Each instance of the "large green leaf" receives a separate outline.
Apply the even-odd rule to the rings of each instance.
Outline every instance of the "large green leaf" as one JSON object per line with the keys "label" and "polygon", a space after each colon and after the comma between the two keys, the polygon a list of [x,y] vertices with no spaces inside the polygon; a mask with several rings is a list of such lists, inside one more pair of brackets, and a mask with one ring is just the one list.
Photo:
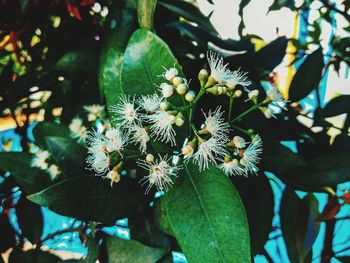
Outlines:
{"label": "large green leaf", "polygon": [[180,175],[174,187],[161,199],[158,211],[158,222],[162,230],[174,235],[189,262],[250,262],[250,246],[249,233],[246,213],[243,205],[238,193],[230,181],[218,168],[211,166],[205,171],[199,173],[197,165],[190,163],[184,165],[183,171]]}
{"label": "large green leaf", "polygon": [[307,195],[301,201],[299,198],[291,188],[287,188],[284,193],[281,203],[280,215],[282,232],[286,245],[289,257],[292,262],[303,262],[310,252],[319,230],[319,225],[316,221],[318,214],[318,204],[316,198],[311,194]]}
{"label": "large green leaf", "polygon": [[43,230],[43,218],[40,206],[27,200],[23,194],[16,206],[16,214],[19,226],[22,232],[22,236],[28,239],[32,244],[36,244],[40,240]]}
{"label": "large green leaf", "polygon": [[164,255],[169,251],[169,248],[156,248],[147,246],[142,244],[137,241],[131,240],[125,240],[115,237],[108,237],[106,240],[106,245],[108,256],[108,263],[122,263],[126,262],[141,263],[150,263],[157,262]]}
{"label": "large green leaf", "polygon": [[16,181],[23,190],[28,194],[34,193],[40,191],[49,185],[51,181],[48,175],[43,171],[37,168],[32,168],[31,165],[32,155],[28,153],[24,152],[4,152],[0,154],[0,169],[10,172],[14,177]]}
{"label": "large green leaf", "polygon": [[48,147],[48,151],[50,152],[52,157],[56,162],[59,166],[65,176],[79,176],[84,169],[85,165],[86,149],[84,148],[72,139],[59,137],[50,136],[45,138],[46,143]]}
{"label": "large green leaf", "polygon": [[39,146],[43,148],[47,148],[46,142],[45,141],[45,137],[48,136],[54,136],[66,138],[70,136],[70,132],[68,128],[65,126],[61,124],[48,122],[41,122],[36,125],[33,130],[33,134],[35,139],[35,141]]}
{"label": "large green leaf", "polygon": [[289,92],[289,98],[292,102],[301,100],[306,96],[313,90],[317,89],[322,76],[322,72],[324,65],[323,57],[322,48],[319,48],[311,54],[306,57],[306,58],[299,68],[294,77],[290,85]]}
{"label": "large green leaf", "polygon": [[177,60],[173,55],[167,44],[153,33],[145,29],[139,29],[134,32],[130,39],[124,55],[124,61],[122,69],[122,88],[124,93],[128,95],[134,95],[139,96],[147,94],[152,94],[157,91],[160,84],[166,81],[161,76],[164,71],[164,67],[169,68],[176,66],[180,76],[183,76],[180,68],[177,64]]}
{"label": "large green leaf", "polygon": [[[120,17],[120,25],[115,28],[116,29],[110,31],[104,45],[103,45],[100,57],[99,65],[98,78],[100,87],[106,100],[107,108],[117,103],[119,98],[122,93],[121,82],[121,72],[123,60],[123,56],[126,45],[134,27],[134,15],[130,11],[122,10]],[[113,118],[110,119],[113,121]]]}
{"label": "large green leaf", "polygon": [[143,192],[136,181],[127,177],[121,178],[121,181],[112,188],[108,180],[103,180],[99,177],[95,176],[80,176],[65,180],[28,197],[28,199],[40,205],[49,207],[52,210],[63,215],[76,218],[80,220],[92,221],[96,221],[108,224],[113,224],[118,219],[128,217],[134,215],[142,210],[145,205],[145,200]]}
{"label": "large green leaf", "polygon": [[[158,90],[161,83],[165,82],[164,78],[160,75],[164,72],[164,68],[170,68],[175,66],[179,72],[179,76],[184,76],[176,59],[167,45],[167,44],[153,33],[145,29],[139,29],[134,32],[129,41],[124,56],[121,79],[122,87],[123,92],[127,95],[139,97],[138,96],[149,94],[153,94]],[[188,125],[186,122],[185,125],[179,128],[175,128],[178,135],[177,138],[178,145],[182,145],[185,137],[188,131]],[[184,100],[175,92],[173,96],[168,100],[176,105],[182,105]]]}

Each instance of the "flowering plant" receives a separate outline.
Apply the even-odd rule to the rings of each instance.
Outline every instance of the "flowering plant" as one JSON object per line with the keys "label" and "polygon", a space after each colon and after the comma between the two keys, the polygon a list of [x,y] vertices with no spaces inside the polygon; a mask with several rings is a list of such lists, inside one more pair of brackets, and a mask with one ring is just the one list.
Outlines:
{"label": "flowering plant", "polygon": [[[5,1],[0,13],[19,2],[12,15],[4,16],[9,25],[0,29],[2,54],[0,72],[1,89],[0,102],[3,117],[13,120],[21,143],[21,152],[15,151],[12,140],[3,139],[0,167],[4,172],[0,178],[1,194],[0,228],[7,231],[0,252],[12,247],[10,262],[20,262],[26,259],[57,263],[57,259],[41,249],[63,233],[74,233],[88,249],[86,262],[164,262],[172,258],[174,251],[182,251],[189,262],[251,262],[252,256],[263,255],[271,261],[272,252],[266,251],[265,243],[284,238],[291,262],[305,262],[310,256],[321,222],[326,225],[323,262],[333,256],[331,236],[338,212],[349,203],[349,190],[343,188],[337,191],[337,185],[349,180],[348,128],[350,122],[346,120],[343,128],[335,127],[328,118],[348,111],[348,96],[340,96],[323,106],[318,85],[328,67],[348,63],[347,40],[334,37],[333,54],[324,56],[319,41],[317,22],[313,23],[309,42],[279,37],[261,48],[255,36],[247,35],[236,41],[221,39],[208,18],[202,14],[194,4],[182,0],[60,1],[50,4],[39,1]],[[288,85],[282,85],[275,70],[286,54],[287,45],[300,66]],[[70,218],[71,226],[48,234],[43,231],[43,207]],[[303,101],[310,92],[317,101],[317,109],[312,113]],[[320,214],[318,208],[318,192],[328,193],[328,203]],[[276,0],[270,9],[294,6]],[[10,222],[15,214],[21,231],[15,231]],[[114,228],[124,235],[125,240],[111,236]],[[239,12],[240,16],[249,1],[242,1]],[[323,19],[329,21],[331,15],[320,10]],[[28,252],[23,249],[28,242],[34,244]],[[330,132],[335,129],[338,133],[335,139]],[[324,64],[325,57],[331,57],[329,64]],[[282,253],[276,261],[285,261]],[[243,19],[239,29],[243,33]]]}

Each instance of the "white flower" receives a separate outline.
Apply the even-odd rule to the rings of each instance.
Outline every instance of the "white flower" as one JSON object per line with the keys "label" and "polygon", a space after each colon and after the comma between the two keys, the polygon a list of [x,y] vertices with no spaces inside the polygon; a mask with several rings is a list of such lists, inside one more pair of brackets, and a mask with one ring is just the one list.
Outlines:
{"label": "white flower", "polygon": [[107,178],[111,181],[110,183],[111,187],[113,187],[113,183],[118,183],[120,181],[121,177],[121,176],[118,170],[114,169],[109,172],[108,173],[106,177]]}
{"label": "white flower", "polygon": [[194,152],[194,148],[189,144],[187,144],[182,148],[181,152],[182,150],[182,154],[188,157],[191,157],[192,156]]}
{"label": "white flower", "polygon": [[229,75],[227,75],[225,81],[227,85],[234,85],[232,86],[240,85],[244,87],[246,87],[250,85],[251,83],[251,81],[247,80],[247,76],[248,72],[239,71],[241,70],[239,69],[234,71]]}
{"label": "white flower", "polygon": [[157,111],[159,108],[161,103],[164,102],[164,98],[162,97],[161,97],[155,93],[156,94],[150,95],[142,95],[139,101],[139,105],[147,112],[153,113]]}
{"label": "white flower", "polygon": [[247,72],[243,72],[238,69],[239,70],[233,71],[232,71],[227,68],[228,64],[224,64],[223,58],[218,54],[214,52],[210,51],[208,52],[207,53],[207,57],[210,69],[210,75],[214,80],[220,84],[225,84],[234,86],[238,85],[242,85],[244,88],[252,83],[247,79]]}
{"label": "white flower", "polygon": [[90,121],[91,122],[97,120],[95,119],[100,119],[104,117],[104,106],[100,105],[99,105],[93,104],[95,105],[87,105],[83,107],[88,114],[88,121]]}
{"label": "white flower", "polygon": [[104,135],[97,131],[93,130],[92,132],[89,132],[87,138],[88,152],[92,154],[102,153],[106,153],[107,149],[106,151],[107,144],[106,146],[106,139]]}
{"label": "white flower", "polygon": [[230,127],[228,123],[222,118],[223,112],[220,111],[222,107],[217,107],[214,112],[210,110],[208,114],[203,113],[206,119],[205,120],[204,125],[204,129],[211,134],[211,136],[221,143],[226,143],[228,140],[228,135]]}
{"label": "white flower", "polygon": [[174,67],[172,68],[166,69],[164,66],[165,71],[162,75],[165,79],[169,81],[171,80],[178,75],[178,70],[175,68]]}
{"label": "white flower", "polygon": [[95,154],[91,154],[88,156],[86,161],[88,165],[90,170],[94,170],[98,175],[102,175],[109,171],[110,159],[109,155],[107,153],[101,152],[96,152]]}
{"label": "white flower", "polygon": [[236,159],[234,159],[226,162],[225,160],[221,165],[220,163],[219,167],[220,169],[224,171],[224,173],[228,176],[230,176],[235,175],[233,176],[240,175],[245,175],[245,171],[239,163],[240,162]]}
{"label": "white flower", "polygon": [[126,145],[128,140],[128,135],[124,133],[118,128],[112,128],[107,130],[105,136],[106,148],[107,152],[111,152],[118,151],[120,154]]}
{"label": "white flower", "polygon": [[263,112],[264,116],[268,119],[273,118],[271,117],[277,118],[273,112],[270,108],[267,108],[263,110]]}
{"label": "white flower", "polygon": [[245,168],[246,173],[250,173],[257,174],[258,170],[257,164],[258,164],[261,158],[259,156],[262,152],[262,141],[260,136],[256,135],[253,139],[249,146],[244,150],[243,156],[240,162]]}
{"label": "white flower", "polygon": [[45,170],[47,169],[49,165],[48,165],[47,161],[50,155],[48,151],[39,151],[37,152],[36,152],[34,157],[31,162],[31,166],[33,167],[37,167],[43,170]]}
{"label": "white flower", "polygon": [[253,90],[252,90],[248,92],[248,96],[249,100],[253,100],[257,98],[259,94],[259,90],[255,89]]}
{"label": "white flower", "polygon": [[208,51],[207,54],[208,63],[210,68],[210,76],[216,81],[220,83],[223,83],[227,77],[227,76],[231,74],[231,71],[227,68],[228,64],[224,64],[224,61],[222,57],[218,54],[214,52],[210,51]]}
{"label": "white flower", "polygon": [[272,102],[280,103],[284,103],[286,102],[282,94],[275,85],[272,85],[266,92],[267,96],[269,97]]}
{"label": "white flower", "polygon": [[51,164],[47,170],[48,174],[49,173],[51,180],[54,180],[61,172],[60,168],[56,165],[55,164]]}
{"label": "white flower", "polygon": [[173,95],[174,91],[174,87],[171,85],[166,83],[162,83],[160,86],[160,89],[164,98],[167,98]]}
{"label": "white flower", "polygon": [[132,127],[131,131],[132,135],[131,138],[131,142],[136,143],[134,144],[139,144],[139,148],[142,153],[145,153],[147,148],[147,142],[149,142],[150,138],[150,137],[146,129],[140,126],[136,126],[136,125]]}
{"label": "white flower", "polygon": [[170,163],[171,157],[164,156],[164,157],[159,156],[159,159],[155,160],[151,162],[148,162],[144,160],[140,160],[137,162],[139,166],[147,170],[148,170],[148,175],[144,176],[140,181],[142,186],[147,183],[148,183],[145,193],[148,193],[153,186],[157,187],[157,191],[167,191],[173,184],[171,177],[176,177],[178,172],[182,168],[179,166],[171,166]]}
{"label": "white flower", "polygon": [[159,140],[166,143],[170,143],[172,146],[175,145],[175,132],[172,125],[176,122],[175,121],[176,117],[168,112],[159,110],[155,114],[149,115],[147,116],[148,122],[152,123],[151,128],[152,133],[151,134],[152,137],[155,137],[156,140]]}
{"label": "white flower", "polygon": [[88,133],[87,129],[83,124],[83,122],[81,118],[77,117],[73,119],[69,125],[70,133],[72,138],[74,138],[78,140],[78,142],[84,142],[86,139],[88,135]]}
{"label": "white flower", "polygon": [[227,152],[224,148],[223,144],[219,142],[213,137],[206,141],[202,139],[199,140],[198,150],[193,154],[194,163],[198,164],[200,172],[201,171],[207,169],[210,162],[214,164],[216,164],[217,159],[218,160],[222,160],[222,158]]}
{"label": "white flower", "polygon": [[117,116],[113,119],[122,127],[128,128],[132,125],[139,122],[140,120],[138,112],[137,113],[138,108],[135,104],[135,98],[126,97],[125,95],[121,95],[120,101],[117,105],[110,107],[110,111],[117,114]]}

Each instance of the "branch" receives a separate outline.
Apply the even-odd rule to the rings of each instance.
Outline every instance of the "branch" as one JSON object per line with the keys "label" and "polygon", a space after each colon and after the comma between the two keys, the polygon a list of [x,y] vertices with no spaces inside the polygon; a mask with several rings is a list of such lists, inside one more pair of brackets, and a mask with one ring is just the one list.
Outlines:
{"label": "branch", "polygon": [[325,263],[329,263],[331,259],[334,254],[333,249],[333,241],[334,231],[336,219],[333,218],[333,219],[326,221],[326,231],[325,235],[323,248],[321,256],[321,262]]}
{"label": "branch", "polygon": [[323,4],[326,7],[331,10],[340,14],[350,23],[350,15],[346,12],[337,8],[334,4],[332,4],[327,0],[320,0]]}

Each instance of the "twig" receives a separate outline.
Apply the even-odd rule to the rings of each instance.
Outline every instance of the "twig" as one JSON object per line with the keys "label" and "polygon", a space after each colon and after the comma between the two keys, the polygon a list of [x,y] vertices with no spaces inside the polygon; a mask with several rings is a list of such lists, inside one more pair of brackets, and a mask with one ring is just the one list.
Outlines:
{"label": "twig", "polygon": [[333,218],[333,219],[327,221],[326,224],[326,231],[325,235],[323,248],[321,256],[321,262],[324,263],[329,263],[331,259],[334,254],[333,249],[333,241],[334,231],[336,219]]}

